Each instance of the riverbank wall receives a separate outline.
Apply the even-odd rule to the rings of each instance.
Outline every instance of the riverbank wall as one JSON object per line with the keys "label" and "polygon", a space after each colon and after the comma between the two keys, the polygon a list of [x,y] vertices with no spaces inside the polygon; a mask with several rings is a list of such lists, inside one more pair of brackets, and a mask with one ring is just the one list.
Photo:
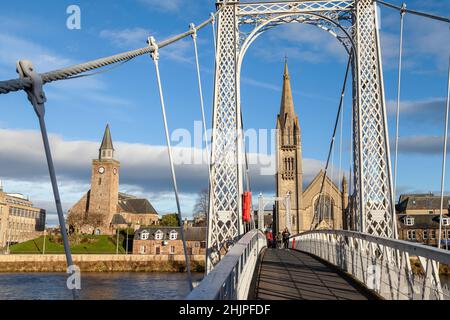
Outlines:
{"label": "riverbank wall", "polygon": [[[73,262],[84,272],[185,272],[186,267],[184,255],[132,255],[90,254],[72,254]],[[36,255],[12,254],[7,255],[0,255],[0,272],[66,272],[67,265],[65,255],[61,254]],[[190,264],[192,272],[204,272],[205,266],[205,255],[192,255],[190,258]]]}

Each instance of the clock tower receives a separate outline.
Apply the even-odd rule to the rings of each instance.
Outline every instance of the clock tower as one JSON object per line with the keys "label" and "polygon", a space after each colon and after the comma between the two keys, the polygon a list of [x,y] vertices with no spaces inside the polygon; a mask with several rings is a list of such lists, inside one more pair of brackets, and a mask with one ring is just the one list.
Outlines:
{"label": "clock tower", "polygon": [[107,125],[99,151],[99,158],[92,161],[91,189],[88,195],[89,199],[89,206],[87,209],[87,214],[100,214],[103,218],[104,226],[109,226],[113,217],[117,212],[118,199],[119,175],[120,162],[114,159],[114,150],[109,125]]}

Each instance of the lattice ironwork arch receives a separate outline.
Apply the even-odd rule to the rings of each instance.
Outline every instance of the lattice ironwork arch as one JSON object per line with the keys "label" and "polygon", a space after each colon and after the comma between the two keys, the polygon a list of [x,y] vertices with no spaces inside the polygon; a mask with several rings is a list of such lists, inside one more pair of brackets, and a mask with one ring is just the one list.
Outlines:
{"label": "lattice ironwork arch", "polygon": [[351,21],[351,17],[347,16],[343,17],[334,13],[326,15],[311,13],[288,13],[290,14],[276,15],[256,20],[258,21],[248,20],[244,20],[240,22],[240,25],[245,24],[255,24],[255,26],[250,33],[240,34],[239,44],[238,71],[240,71],[246,52],[257,38],[265,32],[277,26],[278,26],[295,22],[315,26],[329,33],[341,43],[348,55],[349,54],[356,49],[353,40],[353,26],[343,26],[341,23],[342,20],[346,20]]}

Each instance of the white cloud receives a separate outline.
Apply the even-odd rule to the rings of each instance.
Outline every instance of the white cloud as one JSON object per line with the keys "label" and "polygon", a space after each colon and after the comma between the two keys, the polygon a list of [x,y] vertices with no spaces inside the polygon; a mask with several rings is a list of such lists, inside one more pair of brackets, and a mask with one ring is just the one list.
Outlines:
{"label": "white cloud", "polygon": [[182,0],[140,0],[138,1],[147,6],[151,9],[153,9],[170,12],[179,11],[181,7],[181,6],[186,4],[186,2]]}
{"label": "white cloud", "polygon": [[[5,189],[9,192],[19,192],[30,196],[31,200],[39,203],[53,215],[56,211],[53,204],[53,197],[39,131],[24,130],[0,129],[0,176],[5,180]],[[120,142],[115,142],[116,157],[121,163],[120,183],[122,191],[148,198],[159,212],[174,212],[176,208],[173,193],[166,146],[160,146]],[[68,208],[74,203],[89,189],[92,159],[97,158],[99,142],[81,140],[69,141],[58,135],[50,134],[50,141],[64,208]],[[200,190],[208,186],[207,164],[187,164],[182,161],[188,155],[205,153],[201,150],[174,147],[174,156],[176,163],[176,171],[182,202],[182,208],[185,213],[191,214],[195,199],[195,194]],[[269,164],[274,161],[273,156],[261,154],[249,154],[250,163],[257,163],[250,166],[252,188],[255,193],[262,192],[273,195],[275,186],[274,167],[270,170]],[[303,159],[304,183],[309,183],[323,166],[323,162],[312,159]],[[269,168],[263,176],[261,173],[261,168]]]}
{"label": "white cloud", "polygon": [[[431,124],[438,125],[443,125],[445,116],[445,109],[446,103],[445,98],[427,98],[429,99],[417,100],[409,100],[401,101],[400,106],[400,120],[401,124],[404,121],[413,123],[417,126],[418,125],[427,125]],[[387,103],[387,110],[390,115],[396,114],[397,102],[393,100],[389,100]]]}
{"label": "white cloud", "polygon": [[129,28],[120,30],[102,30],[100,33],[100,37],[110,40],[115,46],[123,48],[133,48],[144,47],[148,38],[151,34],[150,30],[144,28],[138,27],[133,28]]}
{"label": "white cloud", "polygon": [[343,45],[327,32],[316,27],[295,22],[277,27],[276,31],[267,33],[271,49],[267,50],[267,44],[260,41],[255,41],[256,56],[262,57],[263,59],[272,61],[280,57],[272,53],[275,50],[287,55],[291,59],[295,59],[311,63],[318,63],[333,59],[337,59],[341,61],[345,61],[347,55]]}
{"label": "white cloud", "polygon": [[[399,137],[399,152],[405,154],[435,155],[442,154],[443,150],[443,144],[444,140],[443,136],[432,136],[419,135],[415,136]],[[393,142],[390,147],[393,148]]]}
{"label": "white cloud", "polygon": [[[4,79],[11,78],[15,78],[19,77],[15,71],[16,60],[31,60],[36,70],[42,73],[76,64],[77,62],[71,59],[57,54],[45,47],[28,40],[10,34],[0,33],[0,48],[7,48],[7,50],[0,50],[0,77]],[[117,105],[124,106],[129,104],[128,101],[112,95],[107,90],[108,86],[98,77],[90,77],[88,78],[76,79],[61,81],[47,85],[45,90],[47,98],[53,100],[67,102],[79,101],[81,100],[108,105]]]}

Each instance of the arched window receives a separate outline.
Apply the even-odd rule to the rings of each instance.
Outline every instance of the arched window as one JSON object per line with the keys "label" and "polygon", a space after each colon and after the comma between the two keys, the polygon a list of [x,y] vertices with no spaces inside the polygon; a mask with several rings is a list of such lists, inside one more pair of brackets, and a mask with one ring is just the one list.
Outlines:
{"label": "arched window", "polygon": [[141,232],[141,240],[148,240],[149,236],[149,232],[145,230]]}
{"label": "arched window", "polygon": [[177,240],[178,234],[178,232],[174,230],[173,230],[171,231],[170,231],[169,235],[169,239],[172,240]]}
{"label": "arched window", "polygon": [[334,214],[333,209],[334,205],[334,201],[329,195],[321,194],[323,195],[319,195],[315,201],[314,206],[314,222],[317,223],[322,221],[323,220],[327,221],[328,223],[332,223]]}
{"label": "arched window", "polygon": [[163,240],[163,232],[160,230],[158,230],[155,234],[155,240]]}

